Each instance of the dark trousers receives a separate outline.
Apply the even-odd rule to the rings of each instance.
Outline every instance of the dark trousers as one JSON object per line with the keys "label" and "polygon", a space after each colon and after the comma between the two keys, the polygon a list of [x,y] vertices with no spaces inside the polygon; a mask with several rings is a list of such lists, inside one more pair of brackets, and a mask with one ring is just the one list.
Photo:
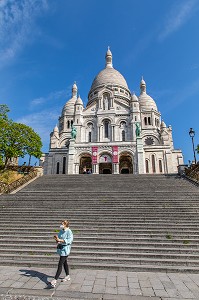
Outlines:
{"label": "dark trousers", "polygon": [[57,271],[55,277],[56,281],[58,279],[62,271],[62,264],[64,267],[64,271],[65,269],[66,276],[69,275],[69,270],[68,266],[67,259],[68,256],[60,256],[60,259],[58,265]]}

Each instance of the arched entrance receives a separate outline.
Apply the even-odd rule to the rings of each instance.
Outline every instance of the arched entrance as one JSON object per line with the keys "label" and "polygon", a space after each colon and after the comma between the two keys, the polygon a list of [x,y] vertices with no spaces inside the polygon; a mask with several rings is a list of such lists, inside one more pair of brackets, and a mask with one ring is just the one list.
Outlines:
{"label": "arched entrance", "polygon": [[105,153],[101,155],[99,159],[99,174],[112,174],[112,158],[110,154]]}
{"label": "arched entrance", "polygon": [[133,172],[133,167],[132,156],[128,153],[123,153],[120,155],[119,162],[119,173],[124,174],[134,173]]}
{"label": "arched entrance", "polygon": [[82,154],[80,158],[79,173],[79,174],[83,174],[83,169],[86,168],[87,173],[90,170],[92,170],[92,159],[90,154]]}

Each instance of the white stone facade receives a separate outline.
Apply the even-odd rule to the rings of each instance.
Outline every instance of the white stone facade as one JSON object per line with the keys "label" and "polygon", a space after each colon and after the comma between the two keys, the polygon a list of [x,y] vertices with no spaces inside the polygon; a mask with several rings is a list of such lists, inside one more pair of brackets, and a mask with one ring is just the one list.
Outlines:
{"label": "white stone facade", "polygon": [[[88,95],[88,102],[85,108],[80,97],[77,96],[78,92],[76,83],[72,88],[72,98],[65,105],[59,118],[59,127],[56,126],[50,136],[50,146],[49,153],[43,155],[41,160],[44,168],[44,174],[80,174],[91,169],[93,174],[106,173],[116,174],[121,173],[158,174],[177,173],[178,165],[183,164],[183,158],[181,150],[175,150],[173,145],[172,132],[171,126],[167,127],[161,118],[161,115],[157,108],[155,101],[146,93],[146,82],[142,79],[140,85],[140,95],[138,98],[135,94],[131,94],[125,79],[118,71],[113,68],[111,51],[108,49],[106,56],[106,66],[95,78],[92,84],[91,89]],[[72,127],[76,128],[76,137],[71,135]],[[136,132],[136,127],[140,126],[141,132]]]}

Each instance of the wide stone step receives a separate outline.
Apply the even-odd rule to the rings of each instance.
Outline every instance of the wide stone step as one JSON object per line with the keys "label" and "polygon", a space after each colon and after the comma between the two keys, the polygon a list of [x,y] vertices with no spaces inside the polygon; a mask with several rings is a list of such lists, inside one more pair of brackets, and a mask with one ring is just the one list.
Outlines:
{"label": "wide stone step", "polygon": [[[90,229],[86,229],[82,228],[82,230],[80,229],[79,228],[76,232],[74,229],[74,234],[77,236],[85,236],[90,235],[91,238],[96,237],[102,237],[106,234],[107,236],[111,236],[117,235],[117,237],[123,237],[126,235],[134,238],[135,237],[146,238],[150,237],[151,238],[166,238],[167,235],[171,235],[174,237],[180,237],[178,238],[188,237],[191,239],[199,239],[199,232],[184,232],[178,231],[175,233],[174,231],[164,232],[166,231],[159,232],[157,233],[152,231],[144,232],[136,232],[132,230],[124,230],[120,229],[112,230],[107,231],[105,227],[105,229],[99,228],[94,230]],[[15,234],[26,235],[27,233],[27,228],[21,227],[23,228],[15,228]],[[31,235],[40,235],[41,233],[41,228],[30,228]],[[56,233],[55,230],[50,231],[45,229],[42,229],[42,234],[48,236],[52,236]],[[4,234],[10,235],[11,234],[12,236],[12,228],[6,228],[3,230]]]}
{"label": "wide stone step", "polygon": [[[173,237],[172,239],[168,239],[167,240],[165,236],[159,237],[139,237],[141,236],[136,237],[132,236],[132,237],[127,236],[123,236],[115,238],[111,235],[108,236],[109,241],[115,242],[116,241],[118,242],[118,246],[125,242],[136,242],[139,244],[143,243],[141,242],[146,242],[151,244],[162,243],[169,243],[169,244],[173,243],[190,244],[198,244],[199,240],[199,238],[192,237],[192,238],[185,236],[179,237],[181,238]],[[75,238],[77,242],[79,241],[83,242],[92,243],[96,242],[100,244],[106,241],[106,237],[98,235],[89,236],[85,236],[81,235],[83,236],[76,236]],[[32,240],[34,242],[37,240],[41,240],[45,243],[46,240],[50,239],[50,237],[45,238],[43,235],[43,240],[42,236],[34,235],[30,234],[29,236]],[[16,234],[15,236],[15,240],[16,240],[18,236],[18,241],[26,239],[26,234]],[[7,238],[8,240],[12,239],[12,234],[7,234]],[[3,235],[0,235],[0,240],[6,241],[4,240],[6,240]]]}
{"label": "wide stone step", "polygon": [[[199,253],[197,254],[186,254],[182,253],[178,254],[172,253],[160,253],[154,252],[150,253],[132,252],[125,252],[124,250],[118,251],[107,251],[107,249],[103,251],[95,249],[95,251],[92,249],[82,251],[73,249],[71,253],[70,257],[82,256],[83,259],[89,257],[94,257],[95,259],[105,257],[117,258],[122,259],[130,259],[128,258],[137,259],[143,259],[147,258],[159,260],[160,259],[168,259],[175,260],[186,261],[187,264],[187,260],[192,261],[199,260]],[[1,254],[0,256],[4,254],[10,254],[14,256],[19,255],[22,257],[27,255],[32,256],[45,256],[53,258],[51,259],[57,258],[56,251],[55,247],[51,249],[45,248],[47,249],[38,249],[34,248],[30,249],[25,247],[23,249],[19,248],[13,248],[9,247],[6,249],[1,249]]]}
{"label": "wide stone step", "polygon": [[[113,252],[116,250],[121,252],[129,251],[139,253],[149,253],[168,254],[168,253],[177,255],[178,253],[183,254],[194,254],[199,255],[199,250],[190,246],[189,244],[185,244],[186,246],[185,248],[179,247],[174,248],[167,244],[157,245],[144,246],[140,245],[139,246],[131,244],[130,245],[124,244],[123,246],[119,246],[116,243],[111,246],[106,244],[86,245],[79,243],[74,242],[72,246],[72,252],[75,253],[79,250],[80,251],[85,251],[92,250],[93,252],[98,251],[107,252],[105,251]],[[0,245],[0,251],[4,252],[8,251],[13,252],[13,251],[18,252],[19,250],[24,251],[38,251],[43,250],[46,252],[51,251],[55,252],[55,244],[49,241],[44,244],[34,243],[29,243],[21,241],[19,244],[15,243],[9,243],[9,248],[7,243],[2,242]]]}
{"label": "wide stone step", "polygon": [[[128,239],[124,240],[120,244],[118,241],[112,240],[102,240],[98,239],[94,240],[94,239],[90,240],[85,238],[78,238],[73,241],[73,245],[77,245],[81,247],[85,246],[88,247],[92,246],[101,247],[103,246],[104,248],[108,246],[117,247],[121,247],[121,245],[124,245],[124,247],[128,246],[129,247],[133,246],[134,247],[140,247],[140,249],[144,246],[158,248],[158,247],[165,248],[170,247],[178,249],[185,249],[189,248],[195,249],[199,249],[199,244],[193,240],[194,241],[188,240],[157,240],[159,241],[151,240],[142,240],[144,239],[136,240],[132,240]],[[53,246],[54,248],[54,242],[51,237],[46,238],[40,237],[31,237],[30,239],[19,236],[17,236],[12,238],[12,242],[18,244],[23,244],[25,239],[27,244],[32,243],[32,244],[36,243],[39,245],[44,245],[49,247]],[[3,237],[1,238],[0,239],[2,244],[5,243],[9,243],[10,241],[10,237]]]}
{"label": "wide stone step", "polygon": [[[199,260],[187,259],[177,259],[179,260],[168,258],[141,258],[142,257],[135,258],[123,257],[114,255],[110,256],[106,256],[88,255],[83,257],[80,255],[81,256],[71,254],[70,257],[70,261],[74,261],[74,265],[83,259],[84,263],[92,263],[96,262],[97,263],[104,262],[116,264],[119,263],[124,265],[129,264],[134,264],[143,265],[147,264],[154,265],[164,265],[183,266],[187,266],[198,267],[199,269]],[[3,253],[5,254],[0,254],[0,260],[9,259],[9,260],[13,259],[15,261],[23,260],[25,261],[29,261],[31,262],[32,260],[37,261],[35,260],[42,261],[57,261],[58,257],[57,255],[51,255],[47,253],[44,255],[38,254],[40,255],[34,254],[35,253],[29,255],[23,254],[15,254]]]}
{"label": "wide stone step", "polygon": [[[96,269],[103,270],[105,269],[122,271],[123,270],[133,272],[179,272],[184,273],[182,272],[191,273],[197,273],[199,272],[199,268],[198,267],[186,266],[172,266],[174,265],[160,266],[147,264],[143,265],[128,264],[128,265],[108,263],[101,263],[103,262],[97,263],[92,263],[76,262],[76,265],[72,260],[68,263],[70,264],[70,268],[83,269]],[[34,267],[39,267],[43,268],[48,267],[53,268],[57,268],[57,262],[35,261],[34,260],[28,261],[23,260],[23,261],[17,260],[19,261],[15,261],[7,259],[1,260],[0,258],[0,265],[5,266],[13,266]]]}
{"label": "wide stone step", "polygon": [[[199,228],[199,223],[192,224],[188,223],[169,223],[169,227],[167,223],[159,224],[156,222],[146,223],[148,222],[141,223],[129,222],[125,221],[127,222],[120,223],[120,230],[130,230],[136,232],[156,232],[154,231],[163,232],[173,231],[176,232],[181,231],[185,233],[194,232],[198,232]],[[27,225],[27,221],[31,223],[31,229],[39,228],[43,230],[44,229],[55,232],[60,229],[57,226],[58,220],[53,221],[48,219],[48,220],[43,219],[42,222],[39,218],[34,220],[35,224],[32,224],[30,218],[23,218],[23,220],[12,220],[12,226],[10,226],[10,221],[4,221],[0,220],[0,230],[5,230],[5,226],[8,229],[13,229],[13,227],[18,228],[23,228]],[[118,222],[116,221],[108,222],[107,220],[104,224],[99,224],[97,227],[95,221],[82,221],[72,220],[72,225],[71,229],[76,231],[83,227],[84,229],[97,230],[104,229],[104,228],[112,230],[118,228]],[[40,225],[37,224],[38,221],[40,222]]]}
{"label": "wide stone step", "polygon": [[[150,235],[155,236],[159,236],[171,234],[179,236],[184,235],[190,236],[195,236],[199,237],[199,229],[197,230],[193,226],[193,230],[190,230],[186,228],[176,228],[168,227],[164,229],[160,228],[159,229],[139,228],[137,229],[133,226],[124,227],[120,226],[120,228],[111,226],[106,226],[106,223],[104,226],[98,227],[93,226],[93,227],[88,226],[88,227],[84,225],[84,226],[83,230],[81,226],[74,226],[71,228],[74,233],[80,235],[84,234],[85,235],[92,233],[90,234],[95,234],[99,232],[102,234],[105,232],[112,235],[113,233],[120,234],[121,236],[122,233],[130,235],[139,236],[146,236]],[[57,230],[53,229],[51,225],[47,226],[48,225],[42,225],[38,227],[38,225],[33,226],[32,224],[29,228],[29,229],[32,233],[37,234],[41,232],[42,231],[46,235],[50,235],[54,234],[58,231]],[[6,227],[2,225],[4,224],[0,225],[0,232],[9,233],[13,228],[14,223],[12,226],[8,226],[5,228]],[[15,224],[15,233],[19,232],[22,233],[26,232],[27,228],[21,224],[21,226],[16,226]]]}

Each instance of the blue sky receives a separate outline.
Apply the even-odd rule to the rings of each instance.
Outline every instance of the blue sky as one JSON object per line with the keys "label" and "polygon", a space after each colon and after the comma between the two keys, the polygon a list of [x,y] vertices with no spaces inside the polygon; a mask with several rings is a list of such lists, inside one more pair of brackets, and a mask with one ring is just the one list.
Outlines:
{"label": "blue sky", "polygon": [[113,65],[125,78],[131,91],[139,95],[139,84],[143,74],[147,87],[147,93],[154,98],[166,124],[172,125],[174,144],[175,148],[182,149],[186,163],[193,158],[191,140],[188,133],[191,126],[196,131],[195,144],[199,144],[199,8],[199,0],[69,0],[0,0],[0,103],[9,105],[10,111],[9,116],[15,121],[24,123],[32,127],[42,137],[44,153],[48,151],[50,134],[57,122],[63,106],[70,97],[72,84],[76,81],[79,93],[85,104],[87,103],[87,96],[93,80],[99,71],[104,68],[106,50],[109,45],[113,55]]}

